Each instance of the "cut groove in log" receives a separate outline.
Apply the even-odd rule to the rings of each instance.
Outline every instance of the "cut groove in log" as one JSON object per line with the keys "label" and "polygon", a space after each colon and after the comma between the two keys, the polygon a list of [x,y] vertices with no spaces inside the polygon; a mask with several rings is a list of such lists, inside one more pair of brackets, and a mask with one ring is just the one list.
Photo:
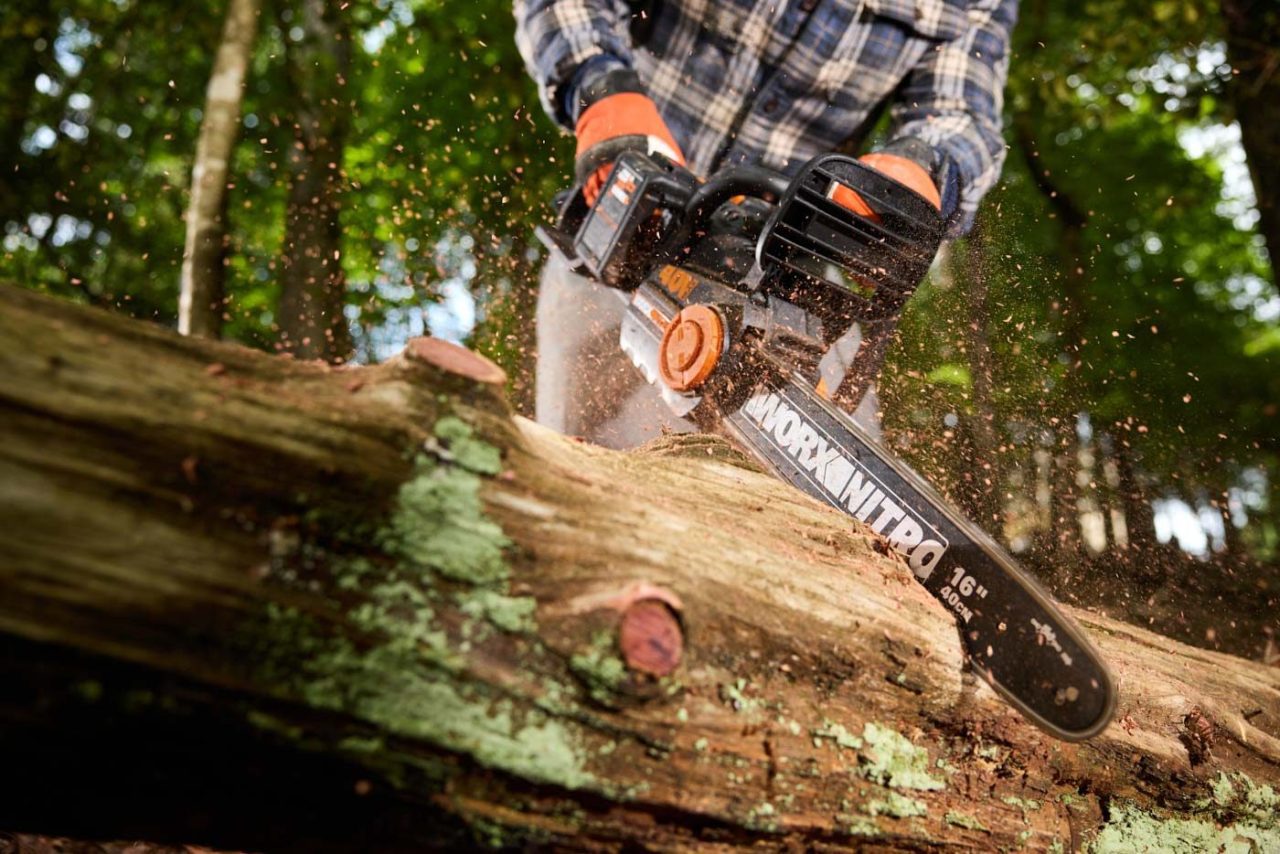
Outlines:
{"label": "cut groove in log", "polygon": [[[1194,648],[1085,612],[1075,612],[1115,670],[1122,691],[1117,722],[1088,744],[1060,744],[1032,727],[965,671],[955,624],[898,561],[877,552],[868,531],[749,466],[715,439],[667,440],[648,452],[621,454],[573,442],[510,414],[491,375],[452,371],[411,352],[380,366],[334,369],[199,340],[8,288],[0,290],[0,768],[20,770],[0,776],[0,829],[97,838],[146,838],[255,849],[398,850],[473,842],[617,848],[711,845],[765,848],[1063,848],[1135,838],[1156,850],[1183,840],[1248,840],[1260,850],[1280,849],[1276,785],[1280,772],[1280,671]],[[628,641],[631,631],[664,638],[675,622],[681,645]],[[1183,731],[1192,708],[1197,710],[1194,764]]]}

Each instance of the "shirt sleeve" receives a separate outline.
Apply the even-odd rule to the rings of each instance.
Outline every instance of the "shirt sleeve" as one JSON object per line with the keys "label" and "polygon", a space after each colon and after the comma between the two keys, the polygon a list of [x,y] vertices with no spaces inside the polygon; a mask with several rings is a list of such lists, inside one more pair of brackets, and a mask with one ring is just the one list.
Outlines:
{"label": "shirt sleeve", "polygon": [[625,0],[514,0],[517,46],[529,72],[536,82],[544,109],[560,126],[571,127],[574,120],[568,109],[577,73],[591,59],[602,56],[610,57],[624,67],[632,67],[632,48],[629,34],[630,12]]}
{"label": "shirt sleeve", "polygon": [[1002,132],[1003,93],[1008,71],[1010,34],[1016,18],[1018,0],[973,0],[967,8],[968,27],[961,35],[929,52],[907,77],[892,107],[890,137],[915,137],[932,145],[941,161],[941,171],[953,175],[959,191],[958,205],[948,222],[948,235],[954,237],[966,233],[972,226],[980,200],[999,178],[1006,152]]}

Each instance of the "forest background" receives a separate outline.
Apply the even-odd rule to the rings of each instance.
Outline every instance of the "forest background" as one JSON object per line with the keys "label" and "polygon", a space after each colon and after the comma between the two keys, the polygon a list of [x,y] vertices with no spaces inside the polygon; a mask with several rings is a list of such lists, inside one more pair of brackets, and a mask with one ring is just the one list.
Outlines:
{"label": "forest background", "polygon": [[[888,437],[895,450],[942,487],[1065,599],[1096,605],[1179,638],[1276,663],[1280,569],[1280,300],[1272,258],[1280,257],[1280,7],[1269,0],[1029,2],[1016,31],[1006,102],[1007,165],[971,236],[949,247],[910,306],[882,384]],[[421,333],[464,341],[507,367],[514,404],[531,415],[532,312],[542,251],[532,232],[571,173],[572,142],[545,118],[515,50],[509,2],[412,0],[191,0],[15,0],[0,8],[0,227],[0,280],[177,328],[184,287],[214,288],[216,312],[189,309],[184,328],[307,359],[381,361]],[[237,46],[245,52],[241,102],[216,83],[234,66]],[[192,167],[216,162],[219,136],[229,148],[224,172]]]}

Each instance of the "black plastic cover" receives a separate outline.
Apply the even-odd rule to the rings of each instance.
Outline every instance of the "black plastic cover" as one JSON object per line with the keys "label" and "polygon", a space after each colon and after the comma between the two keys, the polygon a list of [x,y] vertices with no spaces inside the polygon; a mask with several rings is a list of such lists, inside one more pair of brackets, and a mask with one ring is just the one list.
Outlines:
{"label": "black plastic cover", "polygon": [[[838,289],[844,296],[854,319],[873,320],[897,314],[925,276],[942,240],[945,222],[930,202],[897,182],[845,155],[829,154],[814,158],[796,175],[760,239],[756,253],[761,266],[771,277],[775,290],[793,296]],[[836,183],[853,189],[869,206],[877,218],[860,216],[829,198]],[[845,285],[833,282],[828,268],[834,267],[853,280]]]}
{"label": "black plastic cover", "polygon": [[657,248],[663,236],[678,218],[696,187],[696,181],[690,172],[662,158],[655,158],[636,152],[626,152],[619,157],[595,204],[586,215],[574,236],[574,253],[591,276],[605,285],[631,291],[640,284],[657,262]]}

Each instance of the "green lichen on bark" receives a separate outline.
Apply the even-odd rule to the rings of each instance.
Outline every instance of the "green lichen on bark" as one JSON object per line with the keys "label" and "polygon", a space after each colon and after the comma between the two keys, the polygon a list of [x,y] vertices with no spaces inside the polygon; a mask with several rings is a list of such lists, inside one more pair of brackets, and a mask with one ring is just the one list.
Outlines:
{"label": "green lichen on bark", "polygon": [[481,585],[505,581],[510,574],[502,553],[510,544],[499,526],[484,514],[480,496],[481,478],[474,472],[451,465],[434,465],[429,458],[423,457],[417,461],[417,473],[400,488],[395,512],[382,538],[382,547],[410,567],[436,572],[452,580]]}
{"label": "green lichen on bark", "polygon": [[864,726],[861,736],[864,746],[858,771],[864,777],[889,787],[922,790],[940,790],[945,788],[945,782],[929,774],[929,756],[925,749],[917,747],[895,730],[869,721]]}
{"label": "green lichen on bark", "polygon": [[857,836],[877,837],[881,835],[881,830],[876,823],[862,816],[845,813],[840,813],[835,816],[836,827],[842,832],[848,835]]}
{"label": "green lichen on bark", "polygon": [[1230,773],[1220,772],[1211,787],[1212,796],[1211,803],[1216,813],[1228,813],[1249,817],[1269,829],[1276,829],[1280,822],[1280,796],[1271,785],[1257,784],[1246,774],[1240,772]]}
{"label": "green lichen on bark", "polygon": [[849,732],[843,725],[824,719],[822,726],[811,730],[815,747],[819,746],[824,739],[830,740],[839,747],[851,750],[860,750],[863,745],[863,740]]}
{"label": "green lichen on bark", "polygon": [[454,416],[444,416],[437,421],[433,431],[436,438],[446,443],[444,450],[437,449],[437,453],[448,461],[478,474],[493,476],[501,472],[501,453],[498,448],[475,437],[472,427],[466,422]]}
{"label": "green lichen on bark", "polygon": [[[399,489],[389,519],[373,539],[383,555],[351,558],[331,554],[328,567],[335,588],[359,596],[360,602],[326,622],[315,614],[277,607],[268,615],[276,635],[302,662],[283,680],[315,707],[340,712],[375,725],[385,735],[422,741],[532,781],[576,788],[593,785],[577,728],[530,700],[522,702],[506,688],[500,692],[468,676],[467,651],[476,640],[472,622],[480,619],[506,632],[533,632],[535,603],[531,598],[510,596],[504,551],[510,544],[500,527],[485,515],[481,495],[483,478],[500,470],[500,453],[476,438],[469,425],[457,418],[442,418],[434,428],[438,444],[416,459],[413,474]],[[390,756],[370,756],[370,765],[386,768]],[[454,609],[467,619],[445,618]],[[531,655],[542,649],[534,640]]]}
{"label": "green lichen on bark", "polygon": [[536,601],[530,597],[514,597],[490,590],[479,590],[460,596],[460,610],[469,616],[484,619],[506,632],[517,633],[533,633],[536,629],[534,615],[536,608]]}
{"label": "green lichen on bark", "polygon": [[1041,809],[1042,805],[1039,801],[1032,799],[1025,799],[1015,796],[1007,796],[1000,799],[1005,803],[1012,806],[1016,806],[1025,811],[1037,811]]}
{"label": "green lichen on bark", "polygon": [[872,816],[886,815],[895,818],[905,818],[923,816],[927,815],[928,811],[927,805],[921,801],[901,795],[895,792],[889,792],[886,797],[868,801],[864,809]]}
{"label": "green lichen on bark", "polygon": [[1006,796],[1001,799],[1005,804],[1018,807],[1022,813],[1023,821],[1029,823],[1028,812],[1040,810],[1042,805],[1039,801],[1032,799],[1025,799],[1015,796]]}
{"label": "green lichen on bark", "polygon": [[535,825],[518,825],[506,824],[490,819],[470,816],[466,819],[474,841],[480,846],[494,850],[502,850],[537,849],[549,845],[553,838],[548,831]]}
{"label": "green lichen on bark", "polygon": [[778,811],[770,802],[762,802],[749,810],[743,821],[746,827],[753,830],[769,833],[779,832]]}
{"label": "green lichen on bark", "polygon": [[1219,774],[1210,785],[1209,796],[1199,801],[1195,811],[1187,815],[1163,816],[1130,803],[1112,804],[1108,820],[1088,849],[1095,854],[1117,854],[1146,851],[1192,852],[1207,851],[1245,852],[1280,851],[1280,797],[1270,785],[1256,783],[1246,773]]}
{"label": "green lichen on bark", "polygon": [[759,698],[747,696],[746,692],[750,684],[745,678],[740,678],[731,683],[724,683],[719,686],[719,693],[721,700],[730,706],[735,712],[746,715],[754,715],[759,713],[765,702]]}
{"label": "green lichen on bark", "polygon": [[947,824],[967,829],[987,832],[988,830],[977,818],[957,811],[948,811],[944,817]]}
{"label": "green lichen on bark", "polygon": [[1280,851],[1280,834],[1273,828],[1268,829],[1249,822],[1236,822],[1223,826],[1211,818],[1162,818],[1133,804],[1112,804],[1109,819],[1087,849],[1094,854],[1137,854],[1154,851],[1191,854],[1206,851],[1249,852]]}
{"label": "green lichen on bark", "polygon": [[617,645],[613,634],[606,631],[595,632],[586,649],[570,657],[570,668],[584,683],[593,699],[600,703],[607,705],[614,701],[616,693],[627,678],[627,667],[618,654]]}

